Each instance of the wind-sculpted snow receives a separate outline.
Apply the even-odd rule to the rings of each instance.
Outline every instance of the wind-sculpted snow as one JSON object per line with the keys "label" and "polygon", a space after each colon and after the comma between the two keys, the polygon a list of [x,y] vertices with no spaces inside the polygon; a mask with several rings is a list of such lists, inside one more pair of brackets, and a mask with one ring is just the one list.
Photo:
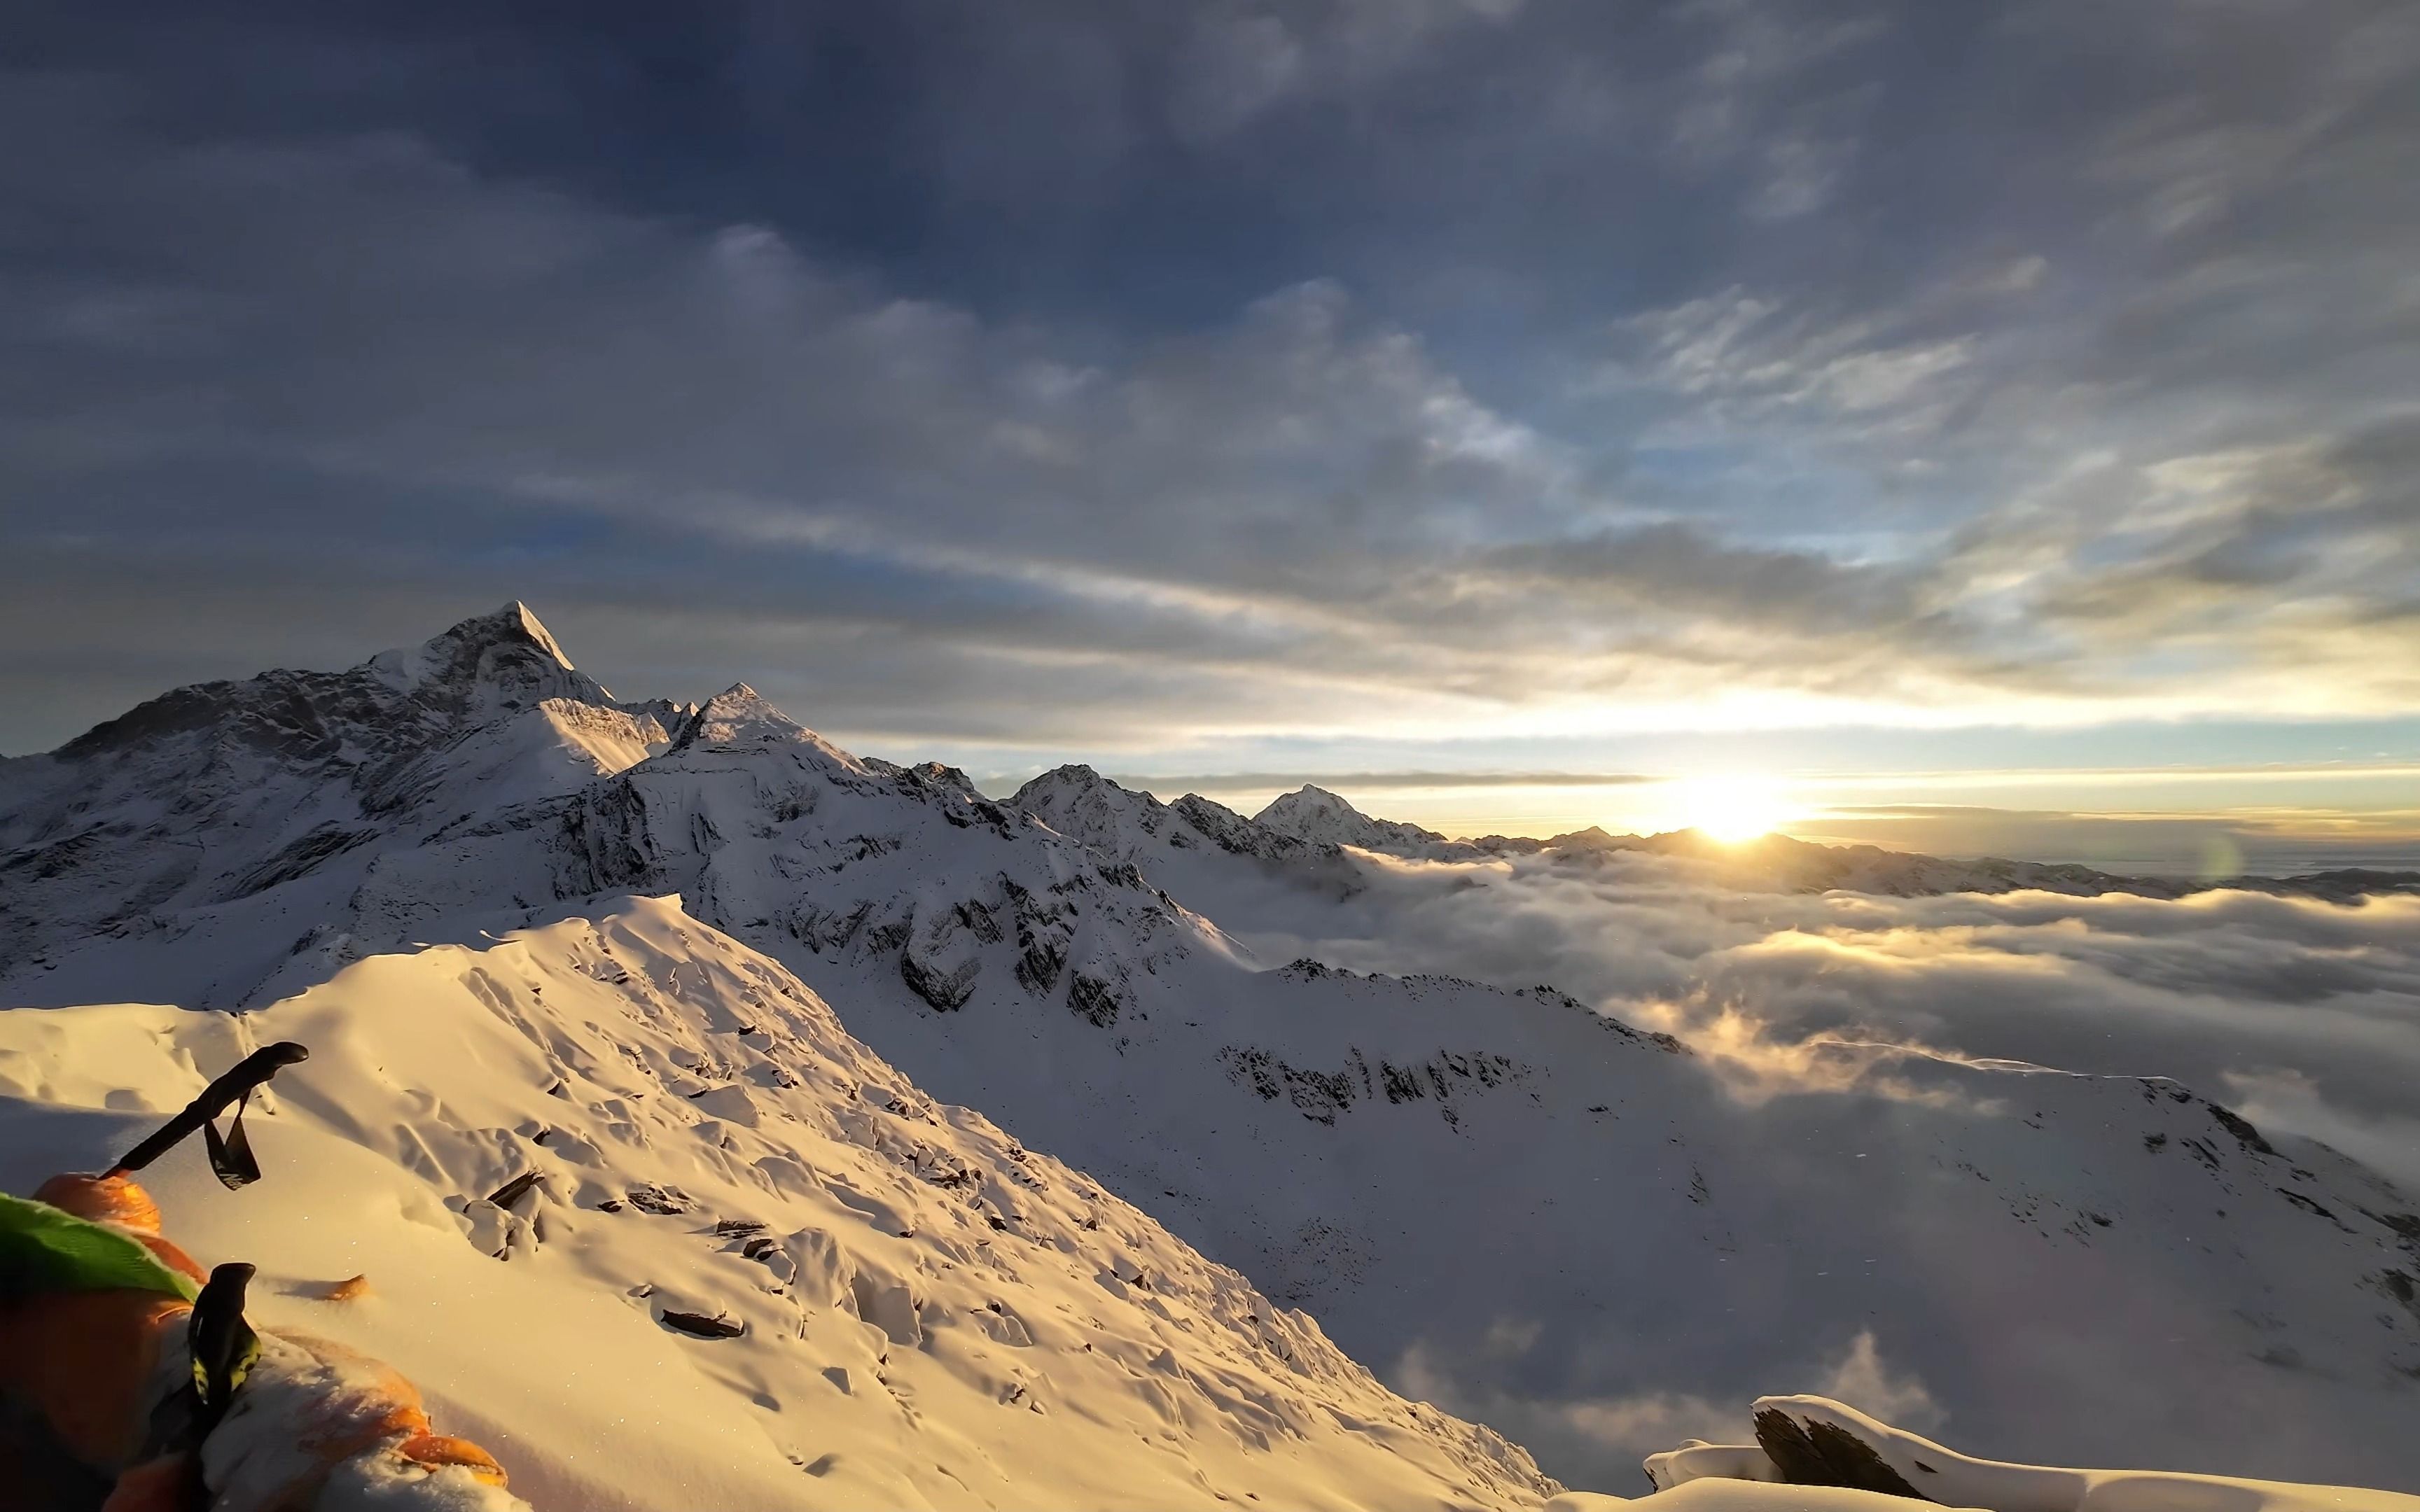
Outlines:
{"label": "wind-sculpted snow", "polygon": [[[996,803],[951,770],[855,758],[738,687],[695,712],[659,754],[551,790],[501,794],[469,775],[420,828],[387,827],[316,869],[233,901],[116,905],[132,923],[0,976],[7,1001],[260,1004],[305,988],[363,955],[591,913],[613,894],[678,891],[694,916],[782,961],[916,1082],[1081,1167],[1284,1304],[1303,1306],[1389,1379],[1517,1434],[1570,1481],[1631,1485],[1637,1457],[1761,1392],[1858,1375],[2034,1460],[2181,1463],[2233,1473],[2420,1483],[2420,1455],[2398,1427],[2420,1399],[2420,1204],[2304,1134],[2336,1131],[2288,1116],[2287,1092],[2338,1109],[2345,1062],[2367,1045],[2378,1132],[2413,1032],[2412,898],[2384,894],[2355,904],[2216,890],[2183,899],[2020,889],[2021,873],[1908,857],[1864,875],[1877,892],[1810,891],[1858,854],[1768,845],[1730,857],[1693,837],[1570,836],[1528,845],[1423,841],[1419,858],[1285,834],[1192,796],[1168,806],[1072,767]],[[1989,891],[1887,897],[1977,878]]]}
{"label": "wind-sculpted snow", "polygon": [[[252,1313],[265,1326],[333,1337],[388,1358],[500,1454],[520,1492],[540,1505],[651,1509],[913,1506],[1533,1507],[1559,1489],[1499,1436],[1390,1395],[1301,1314],[1277,1304],[1087,1178],[967,1109],[937,1103],[845,1032],[824,1003],[772,963],[685,917],[670,900],[632,902],[489,946],[366,959],[300,996],[241,1016],[134,1006],[0,1012],[0,1179],[24,1192],[51,1167],[100,1168],[154,1114],[180,1103],[255,1041],[295,1038],[313,1049],[248,1124],[265,1179],[237,1195],[219,1190],[191,1149],[155,1169],[172,1232],[199,1254],[258,1264]],[[323,1302],[330,1284],[359,1273],[365,1295]]]}

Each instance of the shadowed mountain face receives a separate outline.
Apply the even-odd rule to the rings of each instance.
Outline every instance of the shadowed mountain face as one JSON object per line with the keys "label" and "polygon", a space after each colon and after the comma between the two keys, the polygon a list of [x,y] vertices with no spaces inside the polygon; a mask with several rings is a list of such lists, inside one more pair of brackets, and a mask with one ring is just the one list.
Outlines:
{"label": "shadowed mountain face", "polygon": [[[1242,916],[1342,919],[1380,896],[1391,843],[1417,858],[1519,856],[1550,868],[1646,867],[1693,887],[2099,890],[2095,873],[1771,842],[1725,849],[1690,835],[1465,843],[1375,821],[1312,789],[1251,820],[1192,795],[1170,805],[1067,767],[994,803],[952,770],[858,759],[737,686],[697,709],[616,703],[573,671],[526,614],[507,610],[343,674],[291,673],[172,695],[178,717],[8,766],[1,901],[25,946],[0,984],[12,1004],[144,999],[235,1008],[302,991],[365,955],[594,911],[619,893],[678,894],[690,916],[779,959],[904,1072],[1095,1176],[1280,1301],[1304,1305],[1373,1366],[1528,1439],[1565,1479],[1635,1474],[1636,1449],[1667,1446],[1685,1400],[1740,1400],[1792,1371],[1811,1384],[1875,1352],[1956,1422],[2005,1428],[1994,1451],[2070,1463],[2142,1457],[2281,1476],[2320,1451],[2350,1479],[2420,1480],[2399,1423],[2420,1362],[2420,1317],[2400,1302],[2420,1269],[2420,1218],[2386,1182],[2324,1148],[2268,1135],[2194,1089],[2155,1078],[2082,1076],[1849,1042],[1812,1052],[1782,1082],[1743,1088],[1728,1061],[1611,1018],[1556,990],[1260,962],[1227,931]],[[297,749],[243,734],[265,720],[328,734]],[[2210,1382],[2190,1402],[2141,1388],[2146,1378]]]}
{"label": "shadowed mountain face", "polygon": [[178,688],[98,727],[53,753],[0,763],[0,953],[21,963],[85,934],[148,930],[183,910],[225,903],[318,874],[345,854],[418,839],[451,817],[458,799],[489,807],[570,790],[661,749],[684,712],[668,703],[623,704],[572,665],[536,618],[518,602],[457,625],[426,642],[338,672],[273,671],[251,679]]}
{"label": "shadowed mountain face", "polygon": [[438,740],[490,718],[554,698],[610,706],[611,694],[571,666],[551,635],[517,601],[492,613],[465,621],[414,649],[392,652],[342,673],[273,671],[241,683],[212,683],[177,689],[95,728],[54,753],[63,762],[85,763],[178,745],[241,746],[295,765],[380,756],[391,759],[402,749]]}

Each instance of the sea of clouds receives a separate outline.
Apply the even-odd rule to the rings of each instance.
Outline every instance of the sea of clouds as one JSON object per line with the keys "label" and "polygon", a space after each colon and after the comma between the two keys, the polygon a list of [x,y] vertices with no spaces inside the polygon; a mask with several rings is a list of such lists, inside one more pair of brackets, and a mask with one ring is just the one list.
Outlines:
{"label": "sea of clouds", "polygon": [[[2083,1072],[2172,1077],[2234,1108],[2269,1133],[2319,1138],[2420,1194],[2420,895],[2382,895],[2348,904],[2220,889],[2180,900],[2028,892],[1900,897],[1756,891],[1736,869],[1640,854],[1436,862],[1352,853],[1347,883],[1216,900],[1214,914],[1265,962],[1307,956],[1361,971],[1448,973],[1513,987],[1549,982],[1626,1021],[1679,1034],[1725,1072],[1746,1118],[1771,1121],[1782,1140],[1809,1098],[1938,1096],[1940,1059],[2016,1062]],[[1578,1382],[1636,1374],[1563,1359],[1611,1347],[1603,1339],[1524,1337],[1519,1320],[1481,1347],[1388,1361],[1391,1384],[1509,1431],[1552,1464],[1608,1474],[1640,1452],[1691,1437],[1737,1438],[1749,1395],[1798,1388],[1889,1405],[1886,1414],[1928,1428],[1957,1415],[1969,1431],[2017,1432],[2023,1417],[2009,1402],[1954,1414],[1927,1384],[1922,1333],[1861,1334],[1832,1354],[1765,1358],[1755,1370],[1706,1348],[1672,1367],[1672,1389],[1589,1391]],[[2273,1435],[2319,1453],[2324,1426],[2279,1421]]]}
{"label": "sea of clouds", "polygon": [[1911,1046],[1966,1058],[2013,1060],[2081,1072],[2172,1076],[2267,1127],[2323,1140],[2411,1189],[2420,1183],[2420,895],[2379,895],[2350,904],[2219,889],[2173,902],[2118,893],[2081,898],[2037,892],[1899,897],[1743,891],[1736,877],[1687,860],[1621,855],[1437,863],[1360,856],[1357,889],[1319,908],[1290,906],[1218,917],[1267,961],[1307,955],[1358,970],[1446,972],[1513,987],[1547,981],[1627,1021],[1676,1033],[1731,1067],[1744,1096],[1846,1087],[1893,1063],[1888,1053],[1848,1054],[1847,1046]]}
{"label": "sea of clouds", "polygon": [[[2268,1133],[2318,1138],[2420,1194],[2420,895],[2381,895],[2348,904],[2217,889],[2180,901],[2111,895],[1797,895],[1760,889],[1743,868],[1640,853],[1418,862],[1355,852],[1344,885],[1208,900],[1212,915],[1268,964],[1311,958],[1377,973],[1448,973],[1517,988],[1547,981],[1626,1021],[1676,1033],[1724,1072],[1745,1117],[1790,1143],[1821,1099],[1931,1099],[1947,1095],[1941,1061],[2015,1062],[2094,1073],[2171,1077],[2241,1112]],[[1391,1384],[1509,1431],[1552,1465],[1606,1475],[1642,1452],[1689,1437],[1739,1437],[1749,1395],[1797,1388],[1886,1404],[1903,1421],[2004,1436],[2072,1430],[1971,1381],[1929,1378],[1918,1319],[1807,1350],[1816,1340],[1770,1340],[1752,1361],[1706,1337],[1649,1390],[1636,1363],[1612,1360],[1644,1340],[1545,1333],[1515,1315],[1497,1337],[1386,1361]],[[2333,1443],[2324,1423],[2287,1423],[2289,1402],[2268,1430],[2290,1460]]]}

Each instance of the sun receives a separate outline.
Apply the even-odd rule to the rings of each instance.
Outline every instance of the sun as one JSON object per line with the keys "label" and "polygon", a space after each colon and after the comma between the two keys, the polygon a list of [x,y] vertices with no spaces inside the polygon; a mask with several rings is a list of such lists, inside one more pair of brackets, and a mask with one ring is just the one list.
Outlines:
{"label": "sun", "polygon": [[1797,816],[1781,784],[1771,779],[1745,773],[1687,778],[1668,784],[1668,828],[1692,828],[1724,844],[1737,844],[1759,839]]}

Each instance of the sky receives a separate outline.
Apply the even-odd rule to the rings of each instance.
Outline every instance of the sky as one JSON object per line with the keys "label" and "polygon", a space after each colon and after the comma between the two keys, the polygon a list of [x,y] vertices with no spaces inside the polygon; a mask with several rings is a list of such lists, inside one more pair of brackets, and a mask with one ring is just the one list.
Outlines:
{"label": "sky", "polygon": [[169,686],[282,665],[338,667],[520,597],[587,668],[624,694],[700,698],[741,679],[853,749],[962,764],[995,791],[1062,761],[1249,804],[1309,779],[1450,833],[1647,825],[1752,788],[1797,834],[2171,868],[2420,858],[2420,11],[2351,0],[2141,0],[2133,5],[1410,0],[511,6],[28,4],[0,47],[0,752],[39,751]]}

